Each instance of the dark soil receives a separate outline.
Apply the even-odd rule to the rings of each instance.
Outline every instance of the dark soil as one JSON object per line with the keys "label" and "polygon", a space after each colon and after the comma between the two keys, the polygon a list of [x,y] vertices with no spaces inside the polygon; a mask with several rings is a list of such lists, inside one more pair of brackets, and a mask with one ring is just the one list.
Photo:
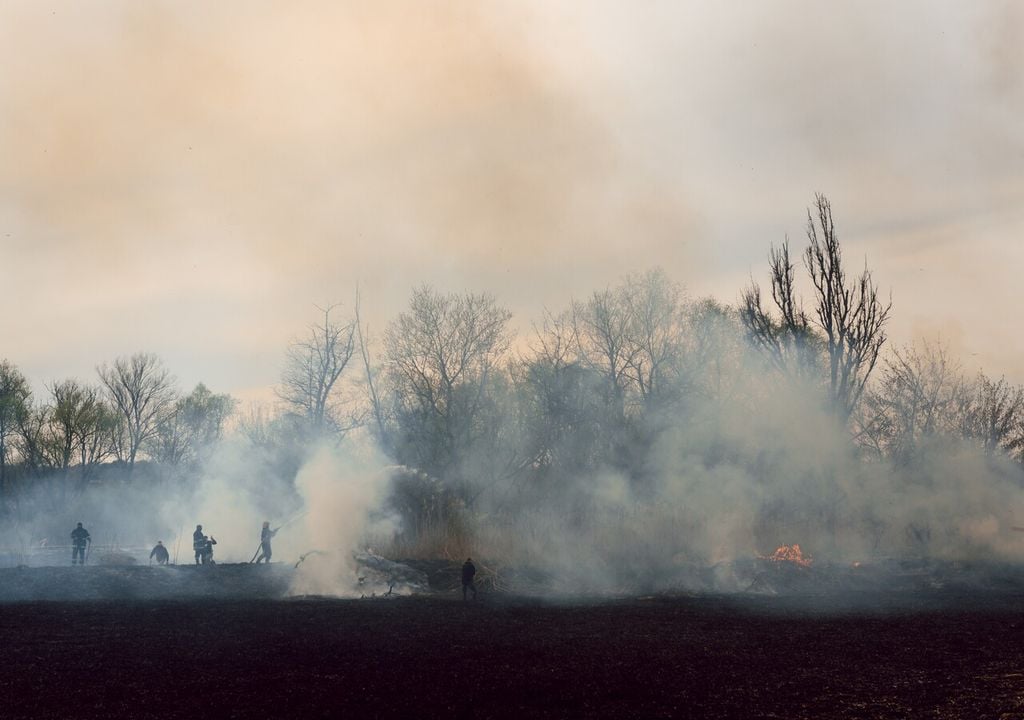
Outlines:
{"label": "dark soil", "polygon": [[6,602],[54,601],[226,599],[230,598],[263,599],[280,598],[286,595],[293,576],[292,568],[287,565],[219,564],[213,565],[46,567],[24,567],[0,569],[0,612]]}
{"label": "dark soil", "polygon": [[[1012,593],[867,596],[846,598],[733,596],[680,596],[555,603],[491,594],[465,604],[452,593],[406,598],[349,600],[291,599],[187,596],[158,600],[136,589],[134,599],[0,603],[0,645],[8,667],[0,676],[0,718],[12,718],[468,717],[963,718],[1024,718],[1024,596]],[[250,592],[278,586],[274,568],[236,568],[219,577]],[[96,586],[110,588],[101,568],[80,568],[70,582],[89,586],[85,573],[96,573]],[[192,568],[183,585],[195,591],[215,576]],[[0,583],[29,582],[28,571],[3,571]],[[153,577],[146,567],[114,579]]]}

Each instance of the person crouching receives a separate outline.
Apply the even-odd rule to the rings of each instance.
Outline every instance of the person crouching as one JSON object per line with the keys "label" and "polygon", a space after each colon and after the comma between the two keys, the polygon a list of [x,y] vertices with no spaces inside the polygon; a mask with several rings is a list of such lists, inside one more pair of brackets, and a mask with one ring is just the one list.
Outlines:
{"label": "person crouching", "polygon": [[166,548],[160,540],[159,540],[152,550],[149,557],[151,562],[155,560],[158,565],[164,565],[168,564],[169,558],[169,554]]}

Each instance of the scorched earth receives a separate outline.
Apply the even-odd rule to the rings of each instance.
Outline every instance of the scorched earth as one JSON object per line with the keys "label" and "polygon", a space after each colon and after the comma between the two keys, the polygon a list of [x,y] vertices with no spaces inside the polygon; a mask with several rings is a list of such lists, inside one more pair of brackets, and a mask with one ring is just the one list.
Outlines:
{"label": "scorched earth", "polygon": [[[414,597],[347,599],[285,597],[289,568],[223,565],[212,568],[137,568],[124,570],[112,586],[113,569],[85,567],[69,581],[67,567],[0,570],[0,644],[7,662],[0,679],[0,716],[6,718],[477,717],[1024,718],[1024,596],[1018,582],[991,583],[976,593],[955,584],[890,592],[685,594],[624,598],[525,597],[491,592],[472,604],[444,586]],[[91,572],[96,586],[120,599],[94,593],[90,600],[30,600],[25,591],[87,584]],[[191,592],[171,595],[151,590],[166,573],[189,573]]]}

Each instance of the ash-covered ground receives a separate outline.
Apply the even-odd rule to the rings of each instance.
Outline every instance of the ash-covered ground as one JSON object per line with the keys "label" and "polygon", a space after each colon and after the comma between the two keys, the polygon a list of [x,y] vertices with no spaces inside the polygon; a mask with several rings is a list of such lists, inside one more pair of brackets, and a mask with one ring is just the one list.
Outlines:
{"label": "ash-covered ground", "polygon": [[480,601],[464,603],[455,589],[457,566],[441,562],[420,564],[430,583],[429,592],[403,597],[348,599],[288,596],[295,570],[289,566],[17,568],[0,570],[0,640],[9,663],[0,677],[0,715],[6,718],[134,717],[479,717],[1024,718],[1024,569],[913,560],[856,567],[811,567],[754,560],[729,570],[750,580],[750,590],[725,594],[677,592],[652,595],[571,597],[557,590],[529,596],[481,588]]}

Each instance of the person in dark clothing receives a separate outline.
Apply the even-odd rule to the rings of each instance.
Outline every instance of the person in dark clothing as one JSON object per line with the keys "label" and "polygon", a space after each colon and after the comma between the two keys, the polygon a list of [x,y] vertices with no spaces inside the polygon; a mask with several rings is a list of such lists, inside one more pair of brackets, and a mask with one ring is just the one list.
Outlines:
{"label": "person in dark clothing", "polygon": [[169,560],[169,554],[166,548],[160,540],[152,550],[149,557],[151,561],[155,559],[158,565],[166,565]]}
{"label": "person in dark clothing", "polygon": [[87,547],[91,540],[90,534],[83,526],[80,521],[71,533],[72,544],[73,548],[72,557],[72,565],[80,564],[85,565]]}
{"label": "person in dark clothing", "polygon": [[206,539],[202,555],[202,564],[207,565],[215,564],[213,558],[213,545],[217,545],[217,541],[211,536],[207,539]]}
{"label": "person in dark clothing", "polygon": [[194,533],[193,534],[193,547],[195,555],[195,564],[198,565],[202,562],[207,543],[207,537],[204,535],[202,525],[197,525]]}
{"label": "person in dark clothing", "polygon": [[462,590],[464,602],[467,598],[467,589],[471,591],[475,601],[477,597],[477,591],[475,585],[474,578],[476,573],[476,569],[471,558],[467,558],[462,567],[461,577],[462,583]]}
{"label": "person in dark clothing", "polygon": [[272,554],[271,540],[276,534],[277,530],[270,530],[269,521],[264,521],[261,532],[261,553],[256,562],[258,565],[261,560],[265,560],[268,565],[271,560]]}

